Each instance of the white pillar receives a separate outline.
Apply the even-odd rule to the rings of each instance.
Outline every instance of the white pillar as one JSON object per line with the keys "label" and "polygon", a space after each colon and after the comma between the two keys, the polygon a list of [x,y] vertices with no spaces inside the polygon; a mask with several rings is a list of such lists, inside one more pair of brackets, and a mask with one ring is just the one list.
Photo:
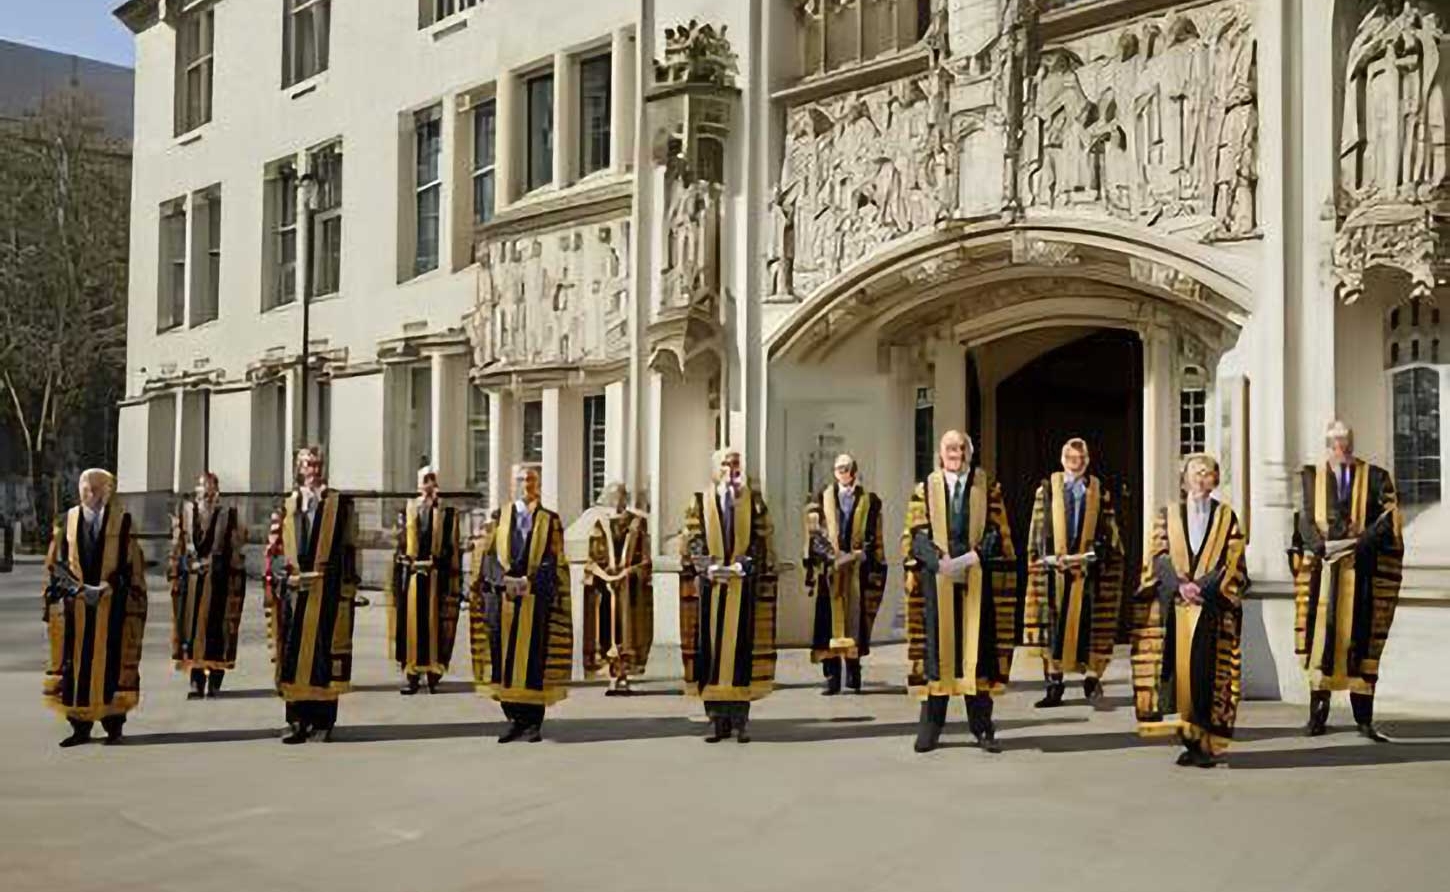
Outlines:
{"label": "white pillar", "polygon": [[[605,480],[611,482],[623,480],[624,464],[627,431],[629,427],[626,402],[627,397],[625,380],[612,382],[605,387]],[[631,492],[631,497],[636,497],[636,493]]]}
{"label": "white pillar", "polygon": [[526,109],[521,108],[518,102],[518,82],[512,71],[505,70],[500,72],[496,82],[495,97],[496,126],[495,167],[495,212],[501,212],[516,199],[520,191],[517,158],[523,156],[516,150],[524,147],[526,123]]}
{"label": "white pillar", "polygon": [[283,397],[285,405],[284,418],[284,446],[282,458],[282,477],[284,490],[292,478],[292,462],[295,451],[301,444],[297,435],[298,405],[298,375],[296,369],[289,369],[283,376],[284,388]]}
{"label": "white pillar", "polygon": [[622,172],[632,169],[633,165],[634,136],[633,131],[637,92],[634,74],[635,66],[635,45],[632,28],[620,28],[613,32],[611,44],[611,77],[610,168]]}
{"label": "white pillar", "polygon": [[185,391],[179,388],[174,391],[175,408],[174,413],[174,446],[172,458],[172,492],[177,493],[183,492],[183,461],[185,441],[184,434],[185,412]]}
{"label": "white pillar", "polygon": [[515,453],[513,446],[515,441],[514,430],[515,401],[511,394],[501,390],[488,391],[489,429],[489,466],[488,506],[495,509],[512,496],[512,482],[510,475]]}
{"label": "white pillar", "polygon": [[542,441],[541,496],[544,506],[559,512],[560,482],[559,466],[560,462],[560,412],[561,394],[559,388],[546,388],[541,393],[542,413]]}
{"label": "white pillar", "polygon": [[441,353],[432,353],[430,357],[430,425],[429,454],[431,464],[436,469],[442,468],[445,458],[444,425],[446,376],[445,355]]}
{"label": "white pillar", "polygon": [[1143,513],[1141,535],[1146,546],[1152,519],[1159,507],[1174,498],[1176,491],[1175,471],[1179,454],[1179,431],[1177,423],[1177,395],[1175,383],[1172,331],[1160,320],[1148,324],[1140,333],[1143,340],[1143,406],[1142,411],[1144,454],[1143,483]]}
{"label": "white pillar", "polygon": [[934,391],[933,418],[934,440],[938,442],[948,430],[967,431],[966,405],[967,393],[965,347],[951,340],[943,340],[936,343],[934,366]]}
{"label": "white pillar", "polygon": [[553,141],[553,187],[560,190],[572,183],[577,166],[578,126],[577,91],[577,66],[571,55],[563,51],[555,53],[553,67],[554,76]]}

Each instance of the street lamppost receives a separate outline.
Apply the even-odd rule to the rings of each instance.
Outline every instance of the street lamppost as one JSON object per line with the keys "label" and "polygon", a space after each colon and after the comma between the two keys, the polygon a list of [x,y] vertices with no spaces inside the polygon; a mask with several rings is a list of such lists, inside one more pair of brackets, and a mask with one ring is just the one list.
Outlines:
{"label": "street lamppost", "polygon": [[302,215],[301,238],[303,249],[303,279],[300,299],[302,319],[300,381],[299,442],[293,444],[294,449],[309,444],[309,435],[310,303],[313,276],[312,215],[318,198],[319,184],[317,176],[309,169],[298,178],[300,203],[304,211]]}

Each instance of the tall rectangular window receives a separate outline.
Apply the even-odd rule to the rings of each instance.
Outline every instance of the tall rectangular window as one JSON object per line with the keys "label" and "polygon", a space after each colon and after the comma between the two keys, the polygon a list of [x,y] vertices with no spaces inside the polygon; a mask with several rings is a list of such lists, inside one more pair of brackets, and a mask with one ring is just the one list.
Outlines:
{"label": "tall rectangular window", "polygon": [[1184,388],[1180,393],[1180,455],[1188,455],[1205,451],[1207,443],[1206,400],[1206,390],[1202,388]]}
{"label": "tall rectangular window", "polygon": [[311,210],[311,229],[312,295],[319,296],[334,294],[340,289],[341,243],[343,203],[343,157],[341,143],[335,142],[314,150],[310,155],[309,168],[316,181],[315,205]]}
{"label": "tall rectangular window", "polygon": [[283,86],[287,87],[312,77],[328,68],[331,0],[284,0]]}
{"label": "tall rectangular window", "polygon": [[418,0],[419,18],[418,28],[428,27],[456,14],[460,13],[477,5],[478,0]]}
{"label": "tall rectangular window", "polygon": [[418,275],[436,269],[439,263],[441,182],[441,106],[435,106],[415,114],[414,140],[415,152],[415,235],[414,274]]}
{"label": "tall rectangular window", "polygon": [[1440,465],[1440,394],[1438,369],[1420,366],[1397,371],[1392,376],[1394,471],[1400,503],[1404,505],[1420,505],[1438,502],[1441,498],[1442,469]]}
{"label": "tall rectangular window", "polygon": [[611,82],[612,60],[609,53],[584,60],[580,63],[579,100],[581,135],[579,149],[579,171],[581,176],[608,168],[610,164],[611,111]]}
{"label": "tall rectangular window", "polygon": [[914,414],[914,480],[923,481],[935,469],[936,451],[936,444],[934,440],[934,387],[917,387]]}
{"label": "tall rectangular window", "polygon": [[541,464],[543,457],[542,401],[537,400],[523,402],[521,431],[522,436],[520,456],[523,463],[534,464]]}
{"label": "tall rectangular window", "polygon": [[182,198],[167,202],[161,206],[159,249],[157,331],[165,331],[183,324],[185,316],[186,283],[187,269],[186,236],[187,221],[186,200]]}
{"label": "tall rectangular window", "polygon": [[220,280],[222,200],[220,187],[216,186],[193,196],[192,241],[192,283],[189,325],[193,327],[217,318],[219,310],[219,284]]}
{"label": "tall rectangular window", "polygon": [[553,179],[554,95],[554,76],[550,73],[531,78],[526,81],[527,135],[527,190],[531,191],[551,183]]}
{"label": "tall rectangular window", "polygon": [[286,160],[270,165],[265,183],[264,210],[264,263],[262,311],[293,302],[296,296],[297,222],[297,177],[294,162]]}
{"label": "tall rectangular window", "polygon": [[178,24],[176,35],[175,108],[175,133],[180,135],[211,121],[212,114],[214,11],[209,4],[184,11]]}
{"label": "tall rectangular window", "polygon": [[479,388],[470,386],[468,422],[469,438],[469,472],[468,477],[469,487],[476,492],[486,493],[489,486],[489,468],[491,457],[489,398],[487,393]]}
{"label": "tall rectangular window", "polygon": [[606,400],[604,395],[586,396],[583,401],[584,421],[584,493],[586,506],[596,504],[605,486],[606,442]]}
{"label": "tall rectangular window", "polygon": [[492,99],[478,103],[473,110],[473,210],[475,223],[482,223],[492,219],[495,209],[495,170],[497,127],[496,104]]}

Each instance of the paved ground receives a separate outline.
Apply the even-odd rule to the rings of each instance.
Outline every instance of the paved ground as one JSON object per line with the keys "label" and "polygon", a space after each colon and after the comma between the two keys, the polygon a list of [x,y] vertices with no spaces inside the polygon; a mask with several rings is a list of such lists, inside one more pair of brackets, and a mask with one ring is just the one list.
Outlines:
{"label": "paved ground", "polygon": [[344,699],[337,742],[285,748],[276,742],[282,709],[270,693],[259,596],[249,602],[241,663],[221,700],[187,704],[184,679],[166,665],[168,600],[154,595],[144,663],[144,704],[130,719],[127,747],[55,748],[65,729],[38,699],[43,646],[36,565],[0,578],[0,872],[0,887],[10,892],[86,890],[329,890],[405,892],[577,889],[642,892],[936,889],[1067,890],[1444,890],[1444,846],[1450,839],[1450,720],[1385,718],[1394,745],[1373,746],[1344,731],[1311,742],[1298,736],[1299,710],[1268,703],[1245,704],[1230,769],[1176,769],[1173,749],[1135,739],[1124,680],[1108,684],[1113,710],[1096,714],[1080,702],[1046,715],[1032,711],[1034,691],[1018,687],[997,706],[1006,753],[993,757],[969,746],[957,703],[947,749],[922,758],[909,751],[916,706],[902,694],[899,647],[875,657],[865,696],[822,699],[801,653],[785,656],[782,690],[756,707],[755,743],[702,744],[702,716],[665,680],[644,686],[647,695],[621,702],[585,685],[552,714],[543,744],[497,746],[500,711],[458,680],[434,697],[401,698],[384,655],[384,616],[376,606],[361,611],[357,639],[359,691]]}

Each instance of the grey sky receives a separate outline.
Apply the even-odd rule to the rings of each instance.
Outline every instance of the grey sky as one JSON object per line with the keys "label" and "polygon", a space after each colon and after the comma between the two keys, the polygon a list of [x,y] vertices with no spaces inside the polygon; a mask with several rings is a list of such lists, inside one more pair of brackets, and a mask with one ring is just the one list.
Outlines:
{"label": "grey sky", "polygon": [[132,35],[111,13],[122,0],[0,0],[0,39],[31,45],[130,67],[134,65]]}

